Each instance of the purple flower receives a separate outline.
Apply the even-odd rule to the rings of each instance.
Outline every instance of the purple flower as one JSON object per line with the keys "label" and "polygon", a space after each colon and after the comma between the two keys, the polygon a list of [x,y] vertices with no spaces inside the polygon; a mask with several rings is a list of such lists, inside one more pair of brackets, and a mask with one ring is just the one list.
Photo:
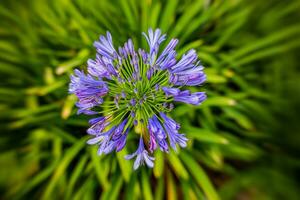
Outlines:
{"label": "purple flower", "polygon": [[169,81],[175,85],[186,85],[193,86],[202,84],[206,79],[206,77],[203,71],[203,66],[199,65],[200,62],[197,62],[198,57],[195,50],[190,50],[188,53],[183,55],[180,61],[171,67],[169,68],[171,75]]}
{"label": "purple flower", "polygon": [[168,96],[172,96],[174,97],[174,101],[181,102],[194,105],[198,105],[202,103],[206,98],[206,96],[205,92],[200,92],[190,93],[190,91],[188,90],[181,91],[177,88],[171,88],[163,87],[162,89],[165,93]]}
{"label": "purple flower", "polygon": [[190,86],[194,86],[199,85],[206,81],[206,75],[199,69],[196,70],[192,69],[190,70],[189,70],[175,74],[171,74],[169,79],[172,84],[182,86],[186,85]]}
{"label": "purple flower", "polygon": [[149,149],[152,154],[153,152],[157,147],[156,139],[152,131],[149,131],[150,138],[149,141]]}
{"label": "purple flower", "polygon": [[194,67],[196,65],[194,65],[197,60],[197,55],[195,50],[193,49],[189,51],[188,52],[188,53],[183,55],[180,61],[175,64],[177,65],[175,65],[170,68],[172,73],[176,73],[181,72]]}
{"label": "purple flower", "polygon": [[133,97],[130,101],[130,103],[133,107],[134,106],[136,105],[136,101]]}
{"label": "purple flower", "polygon": [[111,78],[110,74],[107,69],[104,63],[99,55],[98,54],[95,60],[89,59],[87,63],[88,64],[88,68],[87,69],[89,74],[91,74],[93,76],[100,78]]}
{"label": "purple flower", "polygon": [[159,61],[157,61],[156,65],[159,66],[160,69],[164,70],[169,68],[175,64],[176,64],[176,51],[173,50],[167,54],[164,58],[163,60]]}
{"label": "purple flower", "polygon": [[[78,108],[77,114],[96,115],[89,121],[90,125],[86,132],[92,137],[87,143],[93,145],[98,145],[98,155],[121,151],[126,145],[127,136],[131,130],[135,131],[139,134],[140,140],[138,148],[136,152],[125,157],[129,159],[136,157],[134,169],[145,163],[150,167],[153,167],[153,158],[148,154],[158,150],[169,153],[170,146],[176,151],[177,144],[182,147],[186,147],[187,143],[187,139],[184,134],[179,133],[180,125],[171,118],[167,117],[166,113],[170,112],[174,107],[173,101],[196,105],[201,104],[206,98],[205,92],[198,92],[192,93],[188,90],[180,91],[181,86],[196,86],[202,84],[206,79],[204,72],[197,55],[196,51],[192,49],[182,56],[178,62],[176,58],[177,54],[175,48],[180,40],[172,38],[160,54],[159,49],[162,42],[166,40],[166,35],[162,33],[160,29],[149,29],[148,34],[142,33],[150,47],[148,51],[139,48],[136,49],[131,39],[127,40],[124,45],[115,49],[111,35],[108,31],[105,36],[100,36],[98,41],[93,43],[97,51],[95,58],[87,60],[87,73],[75,69],[69,85],[69,92],[76,95],[78,98],[76,105]],[[135,137],[135,133],[131,136]]]}
{"label": "purple flower", "polygon": [[127,117],[126,119],[122,121],[116,129],[115,132],[113,140],[114,139],[119,138],[122,134],[124,130],[124,128],[128,121]]}
{"label": "purple flower", "polygon": [[[124,133],[124,128],[127,122],[126,118],[120,125],[116,127],[114,126],[108,131],[104,133],[99,132],[96,134],[92,134],[97,136],[87,141],[88,144],[94,144],[99,143],[99,148],[98,153],[99,155],[103,153],[107,154],[111,152],[112,152],[115,148],[117,152],[123,149],[126,143],[126,140],[129,130],[128,128]],[[102,118],[94,118],[91,123],[97,123],[102,122],[106,119]]]}
{"label": "purple flower", "polygon": [[79,106],[77,102],[76,105],[78,108],[79,108],[77,112],[78,116],[80,114],[90,115],[94,115],[98,114],[98,112],[90,110],[91,109],[85,109],[80,107],[80,104]]}
{"label": "purple flower", "polygon": [[96,135],[102,132],[107,126],[108,124],[109,126],[109,122],[107,121],[108,117],[96,117],[98,118],[94,118],[90,120],[89,119],[89,123],[92,125],[87,131],[87,133],[92,135]]}
{"label": "purple flower", "polygon": [[75,70],[75,75],[71,75],[71,82],[69,86],[69,93],[73,93],[77,96],[79,100],[76,105],[80,108],[81,112],[85,112],[82,110],[88,110],[95,106],[96,106],[103,103],[103,101],[102,97],[106,95],[108,92],[108,88],[105,82],[101,80],[97,80],[92,77],[93,76],[87,75],[86,75],[82,72],[78,70]]}
{"label": "purple flower", "polygon": [[150,80],[154,72],[154,70],[155,69],[152,68],[148,69],[147,73],[146,73],[148,81],[149,80]]}
{"label": "purple flower", "polygon": [[[158,119],[155,115],[151,118],[149,118],[148,123],[148,128],[150,135],[155,136],[155,138],[157,141],[161,150],[167,152],[169,151],[168,145],[166,141],[167,136],[164,129],[163,128]],[[154,139],[153,137],[150,139]]]}
{"label": "purple flower", "polygon": [[115,127],[115,126],[113,127],[106,132],[96,135],[94,138],[88,140],[87,143],[87,144],[92,145],[97,144],[99,146],[98,151],[98,155],[99,155],[103,154],[105,150],[106,150],[108,145],[110,141],[110,139],[113,133],[114,133]]}
{"label": "purple flower", "polygon": [[163,51],[156,61],[156,65],[157,65],[163,70],[168,69],[174,65],[176,64],[176,51],[174,50],[178,42],[178,40],[176,39],[172,39]]}
{"label": "purple flower", "polygon": [[139,166],[144,164],[145,162],[147,165],[147,166],[152,168],[154,164],[153,165],[154,158],[150,156],[149,155],[147,150],[145,150],[144,145],[143,139],[144,138],[140,137],[139,144],[139,146],[137,150],[132,154],[125,156],[125,159],[129,160],[133,158],[134,157],[136,157],[136,159],[133,167],[135,171]]}
{"label": "purple flower", "polygon": [[135,118],[135,112],[133,111],[132,110],[130,114],[132,118]]}
{"label": "purple flower", "polygon": [[126,118],[120,125],[115,128],[114,132],[111,137],[111,139],[108,143],[107,145],[103,150],[104,153],[107,154],[113,151],[114,149],[117,152],[121,151],[124,147],[126,143],[127,136],[129,131],[129,129],[124,130],[125,125],[126,125],[128,120]]}
{"label": "purple flower", "polygon": [[132,58],[132,63],[134,67],[135,72],[138,74],[139,70],[139,61],[138,54],[134,52]]}
{"label": "purple flower", "polygon": [[166,35],[161,35],[161,31],[160,29],[156,29],[154,33],[151,27],[148,31],[149,36],[145,33],[144,32],[142,33],[143,35],[146,39],[149,45],[150,51],[149,53],[151,61],[150,62],[150,63],[152,67],[154,63],[154,59],[157,54],[159,49],[159,45],[165,40]]}
{"label": "purple flower", "polygon": [[175,96],[179,94],[180,92],[181,91],[177,88],[163,87],[162,88],[162,89],[165,93],[167,96]]}
{"label": "purple flower", "polygon": [[138,52],[140,56],[145,64],[148,64],[148,54],[142,49],[138,49]]}
{"label": "purple flower", "polygon": [[125,57],[126,57],[130,55],[131,55],[133,56],[135,52],[134,53],[134,48],[133,43],[131,39],[130,39],[124,44],[123,51]]}
{"label": "purple flower", "polygon": [[176,151],[177,149],[176,144],[178,144],[183,148],[187,146],[186,142],[187,142],[188,139],[186,138],[184,134],[179,134],[178,131],[180,127],[180,125],[172,119],[168,117],[163,113],[161,111],[160,115],[164,120],[164,126],[168,135],[168,139],[169,137],[171,147]]}
{"label": "purple flower", "polygon": [[196,92],[191,94],[190,91],[186,90],[185,91],[181,91],[179,94],[174,96],[174,101],[177,101],[186,103],[194,105],[198,105],[202,103],[206,98],[206,96],[205,92]]}
{"label": "purple flower", "polygon": [[99,41],[94,42],[94,46],[95,46],[98,53],[102,56],[110,59],[114,59],[115,56],[117,52],[116,51],[113,46],[112,37],[111,35],[107,30],[106,37],[101,35],[99,39]]}
{"label": "purple flower", "polygon": [[121,93],[121,97],[125,99],[126,98],[126,94],[123,90]]}
{"label": "purple flower", "polygon": [[112,76],[116,76],[117,77],[118,75],[117,70],[115,68],[112,60],[106,57],[102,57],[102,60],[104,64],[105,65],[107,70],[109,74],[109,77],[107,78],[111,79]]}

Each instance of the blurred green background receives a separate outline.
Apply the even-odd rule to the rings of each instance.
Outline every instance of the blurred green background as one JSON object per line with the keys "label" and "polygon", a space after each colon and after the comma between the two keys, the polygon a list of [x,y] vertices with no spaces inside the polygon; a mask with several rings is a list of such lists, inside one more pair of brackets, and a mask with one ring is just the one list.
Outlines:
{"label": "blurred green background", "polygon": [[[118,0],[1,0],[0,6],[0,199],[153,199],[177,199],[240,200],[299,199],[300,177],[300,137],[299,133],[300,87],[299,61],[300,55],[300,1],[260,0],[181,0]],[[132,161],[124,161],[123,156],[136,148],[135,142],[129,141],[126,148],[120,153],[97,157],[96,148],[86,145],[87,116],[77,116],[74,104],[77,98],[68,95],[67,88],[69,76],[74,68],[85,68],[87,59],[96,56],[92,43],[108,30],[112,33],[116,47],[131,37],[137,46],[146,47],[140,32],[145,31],[150,27],[159,28],[168,34],[168,38],[175,37],[180,40],[177,50],[180,57],[189,48],[195,48],[205,68],[208,79],[202,90],[207,91],[208,99],[200,106],[176,105],[176,109],[170,114],[182,125],[182,131],[190,138],[187,149],[183,149],[176,155],[173,151],[169,154],[155,153],[156,160],[154,170],[143,167],[137,171],[132,171]],[[196,91],[202,88],[192,88]]]}

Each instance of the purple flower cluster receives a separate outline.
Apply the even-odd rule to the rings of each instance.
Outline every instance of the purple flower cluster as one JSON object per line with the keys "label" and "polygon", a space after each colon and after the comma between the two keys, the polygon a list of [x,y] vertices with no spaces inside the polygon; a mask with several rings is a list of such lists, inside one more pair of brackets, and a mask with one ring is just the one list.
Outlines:
{"label": "purple flower cluster", "polygon": [[166,114],[172,110],[174,106],[172,102],[181,102],[194,105],[200,105],[206,98],[205,92],[198,92],[192,93],[188,90],[179,90],[184,86],[196,86],[201,84],[206,80],[206,76],[203,71],[203,67],[198,59],[196,51],[192,49],[185,54],[177,61],[175,48],[178,42],[178,39],[171,39],[165,48],[160,53],[160,46],[166,39],[166,35],[161,33],[160,29],[153,30],[149,29],[148,34],[142,33],[148,42],[149,48],[148,52],[142,49],[135,50],[132,40],[130,39],[121,47],[116,50],[113,45],[111,34],[107,32],[106,36],[101,36],[94,44],[97,51],[96,58],[87,60],[87,72],[75,70],[69,86],[69,92],[76,95],[78,98],[76,105],[78,108],[78,114],[82,113],[88,115],[99,115],[89,121],[91,126],[86,132],[93,136],[87,143],[93,145],[98,145],[98,155],[107,154],[115,151],[117,152],[122,150],[126,144],[127,136],[132,127],[139,135],[139,144],[137,149],[133,154],[125,156],[125,159],[131,159],[135,157],[134,169],[136,169],[141,165],[145,164],[149,167],[153,167],[154,157],[148,155],[158,149],[168,153],[170,147],[176,151],[178,145],[183,148],[187,146],[187,139],[184,134],[179,133],[180,125]]}

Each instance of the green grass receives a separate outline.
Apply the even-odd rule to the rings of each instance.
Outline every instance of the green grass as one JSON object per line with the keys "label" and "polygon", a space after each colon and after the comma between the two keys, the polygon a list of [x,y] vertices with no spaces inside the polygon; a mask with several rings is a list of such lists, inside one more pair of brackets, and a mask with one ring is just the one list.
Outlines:
{"label": "green grass", "polygon": [[[171,199],[207,199],[211,200],[248,198],[253,199],[297,199],[299,184],[296,173],[300,166],[298,158],[300,137],[299,138],[298,114],[300,95],[299,69],[300,31],[299,15],[300,2],[295,0],[284,2],[278,0],[268,1],[255,0],[251,1],[235,0],[214,1],[208,0],[171,0],[167,1],[147,0],[102,0],[27,0],[23,1],[9,0],[0,3],[0,149],[0,199]],[[115,45],[120,45],[130,36],[137,47],[146,45],[140,33],[149,27],[160,28],[170,36],[180,39],[177,51],[180,57],[189,48],[196,49],[209,79],[204,86],[208,99],[200,106],[177,105],[172,114],[175,119],[182,124],[182,130],[189,139],[188,147],[177,154],[173,152],[169,155],[157,152],[154,170],[142,168],[134,173],[131,161],[123,161],[123,155],[136,149],[132,140],[121,153],[97,157],[95,148],[85,144],[86,140],[87,117],[76,115],[75,97],[68,95],[67,88],[69,76],[74,68],[85,68],[87,59],[96,55],[92,43],[108,29],[112,34]]]}

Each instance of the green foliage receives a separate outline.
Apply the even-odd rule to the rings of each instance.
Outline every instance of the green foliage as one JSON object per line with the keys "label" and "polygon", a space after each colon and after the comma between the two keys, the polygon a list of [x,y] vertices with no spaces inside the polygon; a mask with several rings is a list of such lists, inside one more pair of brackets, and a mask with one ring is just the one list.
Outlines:
{"label": "green foliage", "polygon": [[[251,1],[233,0],[218,1],[204,0],[164,0],[102,0],[31,0],[23,1],[12,0],[0,2],[0,125],[1,129],[0,138],[0,199],[186,199],[297,199],[299,184],[293,177],[300,165],[296,157],[299,152],[298,104],[300,97],[298,58],[300,47],[299,1],[292,0],[288,3],[279,0],[267,1],[255,0]],[[135,147],[129,143],[121,153],[97,157],[96,149],[85,144],[86,140],[87,118],[83,116],[77,116],[74,106],[76,98],[66,92],[70,74],[74,68],[85,68],[87,59],[95,55],[92,43],[107,30],[111,32],[117,46],[130,36],[137,46],[145,46],[140,33],[150,27],[159,27],[171,37],[176,37],[180,40],[178,50],[180,56],[190,48],[196,49],[203,64],[208,77],[205,89],[209,98],[200,106],[177,105],[172,113],[174,118],[182,124],[182,130],[190,140],[187,148],[178,153],[172,152],[167,156],[157,151],[154,169],[142,168],[134,173],[131,162],[122,160],[125,154],[134,151]]]}

